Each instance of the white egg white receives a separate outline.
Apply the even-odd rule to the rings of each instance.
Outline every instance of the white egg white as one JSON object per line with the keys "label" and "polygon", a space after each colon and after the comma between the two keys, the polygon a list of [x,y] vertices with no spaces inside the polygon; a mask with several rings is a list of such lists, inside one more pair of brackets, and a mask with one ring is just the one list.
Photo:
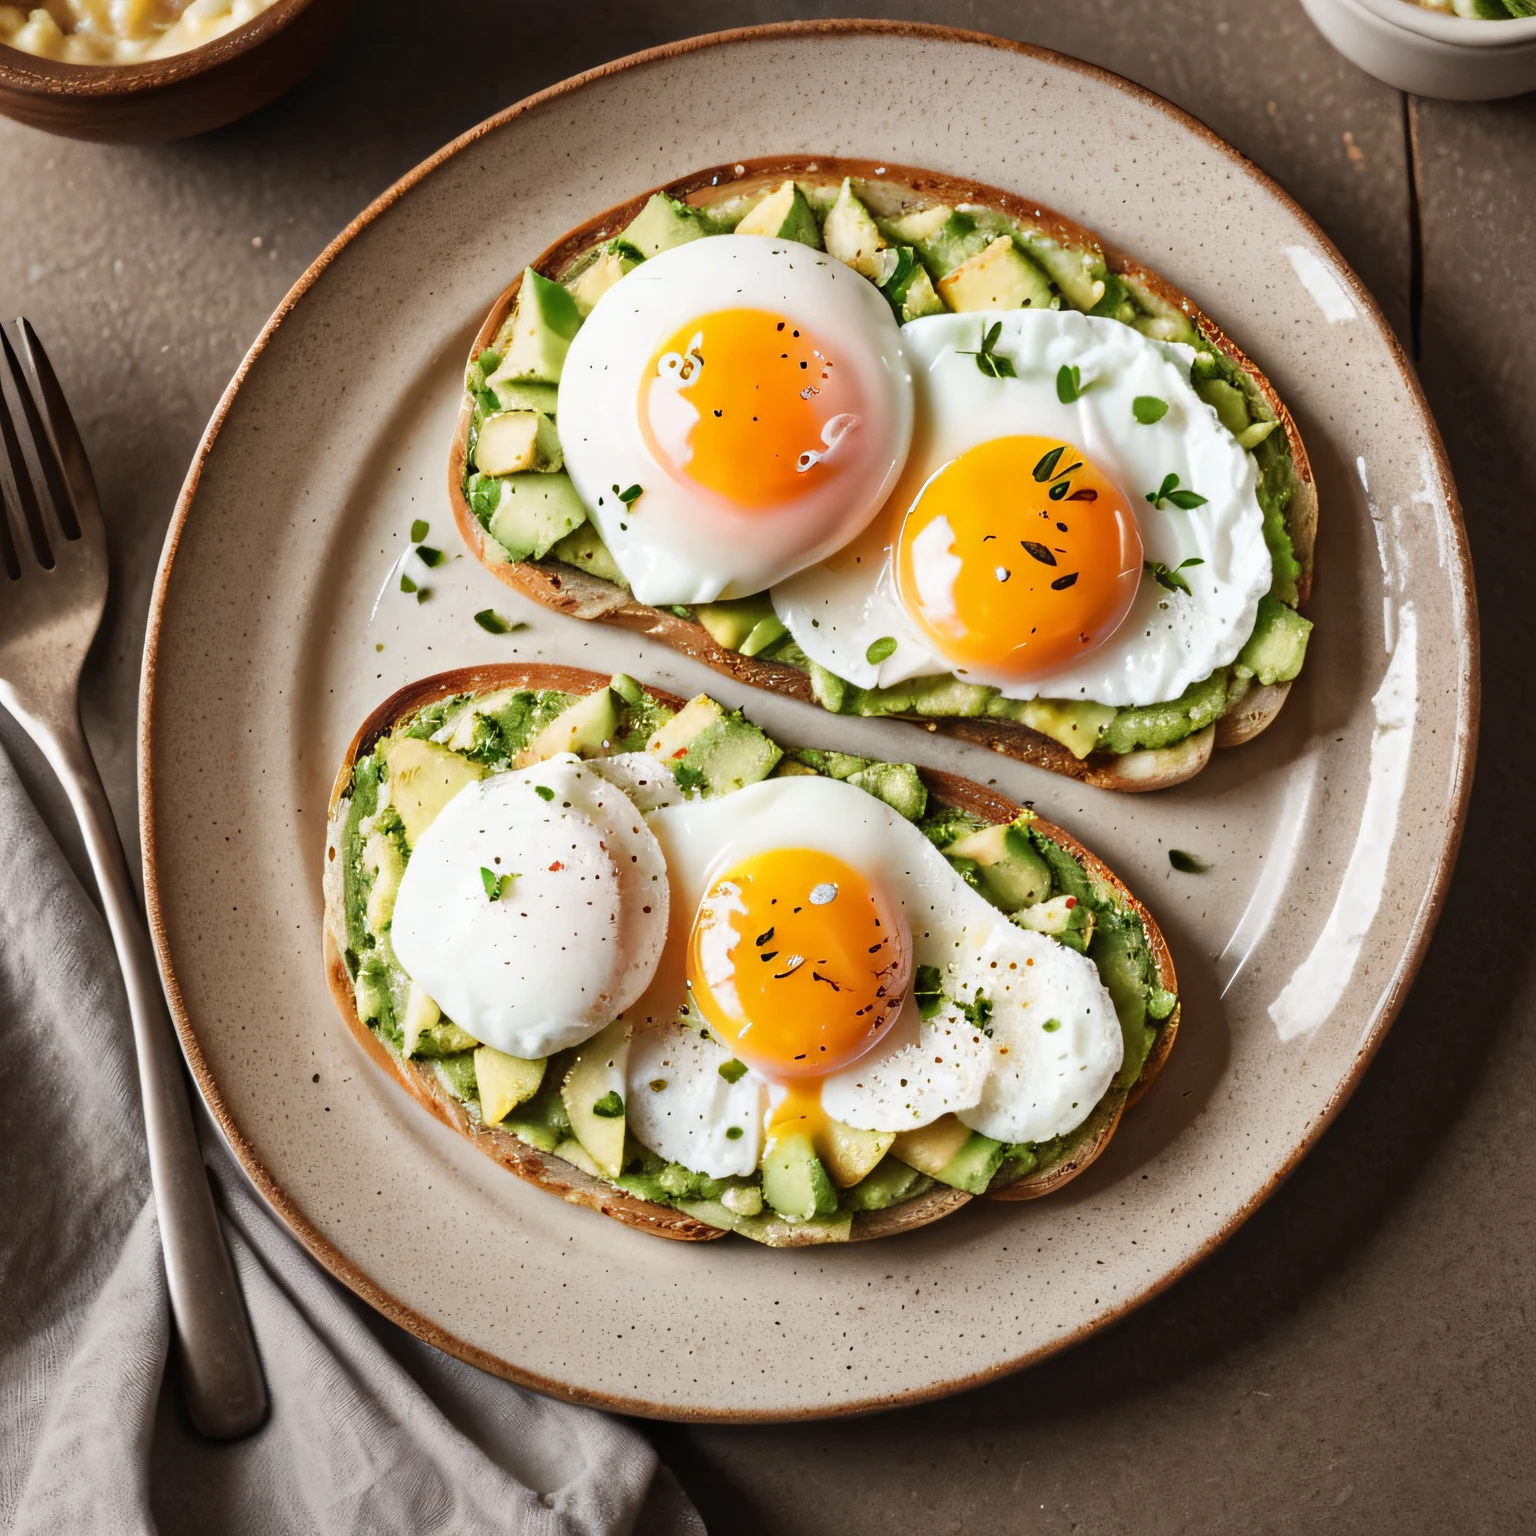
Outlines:
{"label": "white egg white", "polygon": [[[1020,930],[965,882],[924,835],[889,806],[854,786],[823,778],[798,776],[756,783],[719,800],[688,802],[654,812],[647,820],[665,856],[677,921],[652,987],[630,1012],[637,1043],[653,1030],[670,1046],[676,1020],[692,1035],[700,1021],[688,1011],[680,952],[691,917],[714,878],[743,859],[777,847],[814,848],[848,861],[900,903],[911,933],[913,965],[936,965],[954,1004],[971,1003],[978,989],[986,992],[995,1009],[992,1039],[967,1024],[958,1007],[947,1006],[924,1022],[910,997],[892,1030],[864,1057],[823,1081],[822,1105],[832,1117],[867,1130],[908,1130],[955,1111],[977,1128],[1050,1125],[1043,1138],[1081,1122],[1106,1087],[1121,1059],[1121,1035],[1113,1004],[1091,960],[1042,935]],[[704,1072],[702,1085],[667,1134],[692,1136],[690,1155],[710,1154],[726,1105]],[[1048,1060],[1024,1045],[1036,1019],[1059,1018],[1062,1028],[1048,1033]],[[771,1073],[755,1066],[744,1080],[772,1090]],[[677,1151],[657,1147],[676,1160],[697,1168]],[[1026,1056],[1031,1068],[1020,1071],[1014,1052]],[[639,1078],[631,1056],[631,1093]]]}
{"label": "white egg white", "polygon": [[625,1096],[628,1125],[641,1143],[669,1160],[716,1178],[750,1175],[757,1167],[763,1152],[766,1093],[764,1080],[750,1072],[730,1082],[719,1070],[733,1059],[730,1050],[680,1020],[637,1026],[631,1039]]}
{"label": "white egg white", "polygon": [[[558,416],[566,470],[636,597],[645,603],[688,604],[751,594],[828,554],[866,525],[885,499],[905,463],[912,423],[911,381],[900,332],[888,304],[872,285],[838,260],[802,245],[769,237],[732,235],[702,238],[657,254],[630,272],[603,295],[572,341],[559,382]],[[733,510],[657,462],[644,440],[639,415],[640,388],[658,348],[680,329],[713,311],[737,308],[769,309],[808,327],[858,379],[867,407],[857,426],[858,463],[827,484],[808,478],[805,497],[772,513]],[[617,499],[613,488],[641,487],[642,495],[631,507]],[[672,424],[685,434],[688,420]]]}
{"label": "white egg white", "polygon": [[[914,372],[916,422],[905,484],[920,485],[969,447],[1016,433],[1060,438],[1086,453],[1122,487],[1137,517],[1147,560],[1175,568],[1189,558],[1204,562],[1183,572],[1190,594],[1168,591],[1147,572],[1127,618],[1107,641],[1067,667],[1021,681],[972,667],[965,680],[996,685],[1008,697],[1084,698],[1119,707],[1176,699],[1188,686],[1234,660],[1253,629],[1259,599],[1271,585],[1271,560],[1263,538],[1255,464],[1189,384],[1190,347],[1150,339],[1116,321],[1064,311],[1025,310],[994,314],[948,314],[912,321],[902,331]],[[776,582],[772,603],[798,645],[818,664],[861,687],[889,686],[909,678],[955,670],[921,635],[898,600],[888,560],[875,556],[855,566],[833,559]],[[994,323],[1002,326],[994,351],[1013,362],[1017,378],[992,378],[976,367],[982,332]],[[1207,500],[1190,512],[1145,500],[1172,473]],[[1064,365],[1079,368],[1083,393],[1070,405],[1058,400],[1057,374]],[[1156,396],[1170,407],[1161,421],[1145,426],[1132,413],[1137,396]],[[895,639],[896,649],[877,664],[867,659],[873,641]],[[893,537],[903,508],[894,508]]]}
{"label": "white egg white", "polygon": [[[492,776],[460,790],[420,837],[407,864],[394,909],[392,940],[401,965],[451,1020],[485,1043],[517,1057],[538,1058],[586,1040],[643,994],[656,970],[667,935],[669,888],[661,850],[632,799],[570,753],[524,769]],[[511,882],[498,897],[488,895],[483,870]]]}

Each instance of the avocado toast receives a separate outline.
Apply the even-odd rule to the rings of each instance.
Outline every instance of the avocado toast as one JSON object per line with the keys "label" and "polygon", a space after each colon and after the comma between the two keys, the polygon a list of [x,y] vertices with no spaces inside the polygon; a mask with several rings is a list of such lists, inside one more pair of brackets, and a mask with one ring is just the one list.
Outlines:
{"label": "avocado toast", "polygon": [[[629,679],[543,665],[501,665],[445,673],[404,688],[377,708],[354,737],[332,792],[325,867],[326,959],[332,990],[344,1019],[371,1055],[432,1112],[510,1170],[553,1193],[660,1236],[699,1241],[735,1232],[775,1247],[879,1237],[937,1220],[979,1195],[1011,1201],[1046,1195],[1082,1171],[1106,1145],[1124,1108],[1149,1086],[1171,1048],[1180,1016],[1172,960],[1157,925],[1117,878],[1066,833],[986,788],[953,775],[811,749],[786,748],[704,695],[687,702]],[[778,780],[826,779],[870,797],[923,834],[967,885],[1016,926],[1091,959],[1112,1003],[1124,1051],[1108,1088],[1069,1133],[1033,1143],[1006,1143],[968,1129],[949,1113],[902,1134],[879,1137],[834,1124],[835,1143],[776,1159],[772,1147],[751,1176],[710,1178],[651,1151],[633,1133],[621,1098],[607,1092],[592,1051],[610,1032],[539,1061],[504,1056],[442,1016],[396,959],[392,929],[396,901],[411,852],[439,812],[465,787],[540,761],[598,760],[644,749],[670,770],[669,796],[709,804]],[[920,966],[913,982],[919,1006],[947,984]],[[977,991],[968,1015],[986,1035],[989,1006]],[[745,1067],[733,1060],[718,1074],[732,1085]]]}
{"label": "avocado toast", "polygon": [[[557,243],[502,294],[474,342],[449,469],[449,491],[461,531],[478,555],[506,584],[561,612],[651,635],[747,683],[816,702],[833,713],[905,718],[1106,788],[1144,791],[1184,781],[1203,767],[1213,747],[1236,745],[1258,735],[1274,718],[1303,662],[1310,623],[1298,613],[1310,590],[1317,504],[1310,467],[1296,426],[1266,379],[1217,326],[1167,283],[1068,220],[1008,193],[924,171],[824,158],[776,160],[713,168],[608,211]],[[1114,708],[1087,697],[1019,699],[948,672],[914,677],[891,686],[859,687],[811,659],[788,633],[766,591],[722,601],[656,607],[636,600],[562,463],[556,405],[563,358],[588,313],[607,290],[642,263],[697,239],[732,231],[774,235],[836,256],[877,287],[901,324],[931,324],[933,317],[1037,308],[1074,313],[1189,349],[1189,385],[1253,465],[1272,577],[1240,653],[1161,702]],[[1172,602],[1195,577],[1146,562]],[[615,487],[621,499],[641,492],[636,485]]]}

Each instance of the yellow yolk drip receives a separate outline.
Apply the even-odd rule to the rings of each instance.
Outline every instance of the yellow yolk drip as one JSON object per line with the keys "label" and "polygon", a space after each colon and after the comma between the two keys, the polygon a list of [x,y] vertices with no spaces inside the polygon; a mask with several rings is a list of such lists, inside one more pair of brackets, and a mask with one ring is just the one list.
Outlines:
{"label": "yellow yolk drip", "polygon": [[715,879],[702,900],[690,934],[687,964],[693,1003],[713,1033],[771,1080],[818,1078],[842,1068],[871,1048],[896,1020],[911,977],[910,938],[900,908],[847,863],[816,849],[774,849],[745,859]]}
{"label": "yellow yolk drip", "polygon": [[737,510],[762,511],[796,501],[839,471],[839,445],[856,427],[864,406],[857,381],[805,327],[770,311],[741,308],[712,312],[675,332],[652,358],[640,386],[639,423],[648,451],[675,476],[707,490]]}
{"label": "yellow yolk drip", "polygon": [[1143,548],[1137,521],[1127,497],[1109,476],[1072,445],[1055,439],[1023,435],[988,440],[962,453],[931,476],[908,509],[894,548],[897,590],[905,610],[941,655],[958,669],[979,668],[994,676],[1024,679],[1060,668],[1108,639],[1129,612],[1142,576]]}

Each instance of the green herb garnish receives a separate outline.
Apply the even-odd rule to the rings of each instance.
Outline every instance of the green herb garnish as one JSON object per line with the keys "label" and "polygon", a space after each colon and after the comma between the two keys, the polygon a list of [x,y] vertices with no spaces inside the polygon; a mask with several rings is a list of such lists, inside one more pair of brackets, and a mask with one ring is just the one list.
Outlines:
{"label": "green herb garnish", "polygon": [[1044,1032],[1055,1032],[1060,1029],[1061,1023],[1059,1019],[1052,1018],[1043,1023],[1042,1028]]}
{"label": "green herb garnish", "polygon": [[749,1070],[745,1063],[733,1057],[719,1066],[718,1073],[727,1082],[733,1084],[740,1080]]}
{"label": "green herb garnish", "polygon": [[984,991],[977,990],[971,1003],[958,1005],[962,1014],[970,1025],[989,1037],[993,1034],[991,1023],[993,1012],[993,1004]]}
{"label": "green herb garnish", "polygon": [[741,1139],[744,1133],[743,1128],[739,1126],[729,1126],[725,1132],[726,1138],[733,1141]]}
{"label": "green herb garnish", "polygon": [[1170,849],[1168,854],[1170,865],[1179,872],[1190,874],[1201,874],[1207,872],[1210,866],[1206,862],[1187,852],[1179,849]]}
{"label": "green herb garnish", "polygon": [[653,1092],[657,1092],[664,1091],[668,1085],[667,1079],[663,1078],[651,1079],[648,1085]]}
{"label": "green herb garnish", "polygon": [[411,542],[418,544],[425,540],[430,530],[428,520],[418,518],[411,524],[410,535]]}
{"label": "green herb garnish", "polygon": [[488,901],[497,901],[507,892],[516,876],[512,873],[504,874],[499,876],[489,868],[482,866],[479,872]]}
{"label": "green herb garnish", "polygon": [[473,616],[475,623],[489,633],[499,635],[508,633],[527,626],[520,623],[514,624],[506,619],[494,610],[490,608],[476,612]]}
{"label": "green herb garnish", "polygon": [[913,989],[913,995],[922,1019],[929,1019],[938,1013],[945,1000],[942,988],[942,977],[939,967],[929,964],[921,964],[916,967]]}
{"label": "green herb garnish", "polygon": [[423,563],[430,568],[434,568],[441,564],[446,557],[441,550],[427,545],[419,545],[416,553]]}
{"label": "green herb garnish", "polygon": [[600,1118],[611,1119],[622,1118],[625,1112],[624,1101],[616,1090],[611,1090],[592,1105],[592,1113]]}
{"label": "green herb garnish", "polygon": [[1156,508],[1161,508],[1165,500],[1178,509],[1188,511],[1206,503],[1207,499],[1190,489],[1179,489],[1179,476],[1174,473],[1168,473],[1157,491],[1145,493],[1145,499]]}
{"label": "green herb garnish", "polygon": [[957,355],[969,355],[975,357],[979,371],[989,377],[997,379],[1017,377],[1015,367],[1011,359],[994,351],[1001,332],[1001,322],[997,321],[984,330],[979,352],[961,352]]}
{"label": "green herb garnish", "polygon": [[1033,477],[1038,483],[1043,483],[1052,479],[1065,450],[1064,446],[1058,446],[1045,454],[1037,463],[1032,472]]}
{"label": "green herb garnish", "polygon": [[1158,397],[1147,395],[1135,397],[1132,403],[1133,416],[1138,423],[1147,425],[1154,424],[1165,416],[1169,408],[1167,402]]}
{"label": "green herb garnish", "polygon": [[1056,382],[1058,400],[1063,404],[1072,404],[1085,392],[1081,380],[1081,372],[1079,367],[1074,365],[1063,365],[1058,372]]}
{"label": "green herb garnish", "polygon": [[676,763],[673,768],[674,779],[680,789],[687,793],[702,792],[706,782],[703,772],[684,763]]}
{"label": "green herb garnish", "polygon": [[402,573],[400,579],[400,590],[404,593],[410,594],[417,591],[417,584],[408,574]]}
{"label": "green herb garnish", "polygon": [[540,798],[547,802],[553,801],[554,796],[554,792],[552,788],[541,785],[535,785],[535,792]]}
{"label": "green herb garnish", "polygon": [[1165,563],[1144,561],[1144,568],[1152,574],[1159,585],[1170,591],[1181,591],[1187,595],[1192,595],[1191,590],[1181,572],[1188,568],[1203,565],[1203,558],[1192,557],[1183,561],[1176,567],[1170,569]]}
{"label": "green herb garnish", "polygon": [[866,652],[866,660],[871,664],[877,665],[892,655],[896,651],[898,642],[894,637],[888,636],[879,638],[870,644]]}
{"label": "green herb garnish", "polygon": [[635,484],[622,491],[616,482],[612,487],[613,494],[626,506],[632,506],[640,497],[643,493],[640,484]]}
{"label": "green herb garnish", "polygon": [[423,603],[431,596],[432,588],[423,586],[417,589],[416,594],[416,599],[419,603]]}

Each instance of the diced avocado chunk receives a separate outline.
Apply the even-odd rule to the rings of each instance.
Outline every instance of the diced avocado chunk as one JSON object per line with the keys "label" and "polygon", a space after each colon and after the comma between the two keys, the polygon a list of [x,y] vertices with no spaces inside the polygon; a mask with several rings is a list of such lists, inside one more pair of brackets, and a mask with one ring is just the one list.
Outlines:
{"label": "diced avocado chunk", "polygon": [[1098,745],[1101,733],[1116,716],[1116,708],[1084,700],[1053,700],[1049,699],[1011,700],[996,696],[988,701],[987,714],[1017,721],[1061,744],[1081,761]]}
{"label": "diced avocado chunk", "polygon": [[720,601],[698,605],[694,611],[698,620],[718,644],[727,649],[738,651],[760,622],[776,617],[769,595],[764,592],[743,598]]}
{"label": "diced avocado chunk", "polygon": [[953,1161],[973,1134],[954,1114],[944,1114],[928,1125],[898,1135],[891,1149],[891,1155],[920,1172],[936,1178]]}
{"label": "diced avocado chunk", "polygon": [[945,312],[946,305],[934,286],[931,278],[925,267],[918,265],[915,270],[902,298],[900,312],[903,323],[931,315]]}
{"label": "diced avocado chunk", "polygon": [[850,774],[847,781],[884,802],[907,820],[916,821],[926,810],[929,794],[913,764],[873,763]]}
{"label": "diced avocado chunk", "polygon": [[1012,912],[1044,900],[1050,894],[1051,871],[1031,840],[1026,826],[1016,823],[994,825],[961,838],[943,850],[948,857],[973,860],[977,866],[977,877],[984,893],[1003,911]]}
{"label": "diced avocado chunk", "polygon": [[1154,979],[1150,954],[1141,925],[1128,915],[1111,909],[1098,914],[1096,938],[1089,953],[1113,1002],[1122,1030],[1124,1057],[1116,1080],[1123,1085],[1131,1083],[1138,1077],[1156,1031],[1147,1021],[1149,997]]}
{"label": "diced avocado chunk", "polygon": [[513,1056],[482,1044],[474,1051],[474,1063],[483,1120],[489,1124],[500,1123],[518,1105],[533,1097],[541,1085],[546,1066],[545,1059],[529,1060]]}
{"label": "diced avocado chunk", "polygon": [[392,921],[394,907],[405,865],[403,855],[394,837],[382,830],[375,830],[367,837],[360,854],[362,866],[371,878],[366,907],[366,924],[373,933],[383,932]]}
{"label": "diced avocado chunk", "polygon": [[1060,895],[1010,913],[1010,920],[1020,927],[1052,936],[1081,953],[1086,953],[1092,940],[1095,928],[1095,916],[1091,905],[1071,895]]}
{"label": "diced avocado chunk", "polygon": [[604,243],[593,259],[574,277],[568,280],[565,285],[575,303],[578,312],[584,319],[604,294],[644,259],[642,253],[621,238]]}
{"label": "diced avocado chunk", "polygon": [[766,653],[789,633],[787,628],[777,615],[771,613],[757,623],[738,647],[742,655],[751,657]]}
{"label": "diced avocado chunk", "polygon": [[557,1063],[558,1070],[547,1069],[541,1087],[535,1095],[515,1108],[504,1120],[503,1125],[526,1142],[546,1152],[552,1152],[571,1135],[571,1127],[562,1096],[564,1065]]}
{"label": "diced avocado chunk", "polygon": [[1028,307],[1049,308],[1052,296],[1049,283],[1038,267],[1020,252],[1010,237],[1000,236],[981,251],[941,277],[937,285],[939,294],[952,310],[959,312],[1018,309]]}
{"label": "diced avocado chunk", "polygon": [[893,242],[916,246],[933,237],[948,221],[954,210],[946,205],[939,204],[906,213],[885,221],[883,230]]}
{"label": "diced avocado chunk", "polygon": [[845,1208],[855,1211],[879,1211],[914,1197],[932,1186],[932,1179],[892,1156],[886,1156],[862,1181],[842,1193],[841,1202]]}
{"label": "diced avocado chunk", "polygon": [[887,245],[867,207],[853,192],[850,178],[844,178],[836,200],[827,215],[822,233],[827,252],[871,280],[878,280],[882,274],[879,254]]}
{"label": "diced avocado chunk", "polygon": [[833,1215],[839,1209],[836,1189],[815,1152],[810,1136],[802,1131],[779,1138],[768,1150],[763,1166],[763,1197],[778,1214],[790,1220],[804,1221]]}
{"label": "diced avocado chunk", "polygon": [[[965,683],[947,673],[912,679],[886,688],[862,689],[843,683],[838,712],[869,717],[897,714],[916,714],[931,718],[962,718],[982,715],[995,691],[985,686]],[[813,672],[813,694],[818,682]]]}
{"label": "diced avocado chunk", "polygon": [[1226,706],[1228,674],[1224,668],[1193,684],[1177,700],[1159,704],[1121,709],[1102,733],[1099,745],[1107,750],[1122,754],[1141,749],[1171,747],[1214,722],[1223,712]]}
{"label": "diced avocado chunk", "polygon": [[498,412],[487,417],[479,427],[474,454],[475,468],[495,477],[524,472],[549,472],[559,470],[564,462],[555,423],[540,412],[516,410]]}
{"label": "diced avocado chunk", "polygon": [[478,1091],[472,1050],[433,1059],[431,1064],[434,1073],[441,1084],[453,1097],[466,1102],[475,1098]]}
{"label": "diced avocado chunk", "polygon": [[582,523],[551,546],[548,553],[564,563],[619,586],[627,588],[628,584],[621,571],[594,524],[589,520]]}
{"label": "diced avocado chunk", "polygon": [[629,1042],[629,1025],[617,1019],[579,1047],[577,1057],[564,1081],[562,1096],[573,1133],[605,1177],[615,1178],[623,1168],[626,1119],[623,1097]]}
{"label": "diced avocado chunk", "polygon": [[681,1200],[676,1202],[679,1209],[698,1220],[726,1231],[732,1231],[770,1247],[801,1246],[807,1242],[824,1243],[847,1242],[851,1234],[852,1211],[844,1210],[806,1220],[790,1220],[769,1214],[751,1215],[735,1213],[723,1201]]}
{"label": "diced avocado chunk", "polygon": [[1249,425],[1249,414],[1246,400],[1241,390],[1222,378],[1212,378],[1196,382],[1193,387],[1198,396],[1214,409],[1220,424],[1235,436],[1242,434]]}
{"label": "diced avocado chunk", "polygon": [[795,241],[817,249],[822,249],[822,235],[813,212],[801,189],[791,180],[765,194],[736,226],[735,233],[767,236]]}
{"label": "diced avocado chunk", "polygon": [[514,474],[501,480],[502,494],[489,523],[489,532],[513,561],[543,558],[562,538],[586,521],[587,513],[568,475],[562,472]]}
{"label": "diced avocado chunk", "polygon": [[640,212],[623,231],[621,238],[647,258],[710,233],[704,219],[694,210],[664,193],[659,192],[652,195]]}
{"label": "diced avocado chunk", "polygon": [[835,674],[813,661],[809,665],[813,698],[822,708],[833,713],[840,713],[849,696],[860,692]]}
{"label": "diced avocado chunk", "polygon": [[1005,1144],[973,1131],[965,1142],[944,1167],[932,1174],[941,1182],[974,1195],[979,1195],[985,1192],[1002,1161],[1006,1151]]}
{"label": "diced avocado chunk", "polygon": [[1238,656],[1237,666],[1251,673],[1265,686],[1294,679],[1302,669],[1312,622],[1272,596],[1266,595],[1260,599],[1254,631]]}
{"label": "diced avocado chunk", "polygon": [[1025,235],[1024,242],[1031,257],[1047,274],[1073,308],[1086,312],[1092,310],[1105,296],[1107,271],[1102,255],[1095,251],[1065,246],[1044,235]]}
{"label": "diced avocado chunk", "polygon": [[648,741],[645,750],[669,763],[682,758],[697,737],[724,714],[723,706],[707,695],[701,693],[690,700],[664,723]]}
{"label": "diced avocado chunk", "polygon": [[[966,212],[954,210],[930,233],[913,237],[911,242],[917,246],[930,273],[939,278],[952,271],[993,243],[993,235],[977,226],[975,219]],[[903,230],[903,239],[908,238]]]}
{"label": "diced avocado chunk", "polygon": [[401,1021],[402,1040],[401,1051],[402,1056],[409,1058],[415,1055],[424,1032],[431,1029],[440,1019],[440,1010],[435,1002],[416,982],[411,981],[406,1005]]}
{"label": "diced avocado chunk", "polygon": [[828,1120],[815,1137],[815,1149],[828,1175],[838,1188],[847,1189],[863,1180],[884,1158],[895,1138],[895,1133],[860,1130],[835,1120]]}
{"label": "diced avocado chunk", "polygon": [[422,1032],[417,1041],[414,1055],[421,1058],[442,1057],[467,1051],[473,1051],[480,1043],[474,1036],[451,1021],[441,1018],[436,1024]]}
{"label": "diced avocado chunk", "polygon": [[546,760],[559,753],[574,753],[584,758],[603,755],[609,748],[617,732],[618,722],[617,699],[612,689],[605,686],[577,700],[537,733],[517,757],[518,767]]}
{"label": "diced avocado chunk", "polygon": [[408,845],[412,847],[446,804],[466,786],[484,776],[482,766],[434,742],[409,736],[391,736],[380,746],[389,772],[390,800],[401,819]]}
{"label": "diced avocado chunk", "polygon": [[707,796],[727,794],[768,777],[782,756],[782,749],[738,712],[721,715],[704,728],[688,745],[682,758],[674,758],[673,771],[681,788],[701,791]]}
{"label": "diced avocado chunk", "polygon": [[487,382],[494,388],[502,381],[530,380],[557,384],[570,343],[582,321],[575,302],[565,288],[528,268],[524,273],[509,325],[505,330],[505,345],[501,364]]}
{"label": "diced avocado chunk", "polygon": [[558,387],[552,384],[529,380],[499,380],[494,385],[494,392],[503,411],[535,411],[554,420],[557,411]]}

